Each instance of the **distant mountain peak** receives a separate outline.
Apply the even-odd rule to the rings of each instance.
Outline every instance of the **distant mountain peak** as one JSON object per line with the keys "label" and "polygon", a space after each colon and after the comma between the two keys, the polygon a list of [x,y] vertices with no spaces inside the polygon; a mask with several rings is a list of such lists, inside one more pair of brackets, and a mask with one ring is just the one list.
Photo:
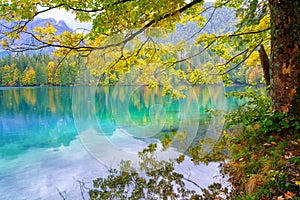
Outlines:
{"label": "distant mountain peak", "polygon": [[[64,20],[60,20],[58,23],[54,18],[36,18],[33,20],[26,24],[26,21],[21,21],[5,22],[4,20],[0,21],[0,23],[4,26],[0,26],[0,36],[2,36],[4,32],[8,30],[7,26],[8,27],[12,27],[16,24],[22,24],[26,25],[28,32],[31,31],[33,32],[35,27],[41,26],[42,27],[46,27],[46,23],[50,23],[55,27],[56,31],[57,29],[56,34],[59,35],[66,31],[71,32],[73,32],[73,29],[72,29],[68,26]],[[38,42],[33,40],[33,39],[30,34],[22,33],[20,35],[20,39],[16,40],[13,41],[13,45],[16,46],[26,46],[30,44],[30,43],[35,44],[39,43]],[[7,51],[2,49],[2,47],[0,44],[0,58],[4,55],[11,54]],[[50,52],[54,50],[51,48],[45,48],[48,49],[44,51]]]}
{"label": "distant mountain peak", "polygon": [[57,22],[54,18],[37,18],[32,22],[33,26],[44,26],[47,24],[45,23],[50,23],[60,32],[69,31],[73,31],[66,23],[64,20],[61,20]]}
{"label": "distant mountain peak", "polygon": [[50,23],[54,25],[55,24],[58,22],[53,18],[35,18],[34,21],[33,21],[30,23],[41,25],[45,25],[46,23]]}
{"label": "distant mountain peak", "polygon": [[57,24],[59,26],[67,26],[67,25],[64,20],[60,20]]}

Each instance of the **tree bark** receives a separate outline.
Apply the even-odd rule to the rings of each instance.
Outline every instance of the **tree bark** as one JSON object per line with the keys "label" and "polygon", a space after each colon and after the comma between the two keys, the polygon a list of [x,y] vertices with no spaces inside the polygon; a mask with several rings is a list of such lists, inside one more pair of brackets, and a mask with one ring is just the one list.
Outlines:
{"label": "tree bark", "polygon": [[268,56],[265,50],[263,45],[261,45],[259,51],[260,59],[263,70],[265,80],[266,84],[266,86],[270,86],[270,65]]}
{"label": "tree bark", "polygon": [[270,60],[271,78],[271,93],[273,104],[275,110],[281,112],[295,115],[300,121],[300,52],[299,48],[300,42],[300,0],[269,0],[271,15],[271,56]]}

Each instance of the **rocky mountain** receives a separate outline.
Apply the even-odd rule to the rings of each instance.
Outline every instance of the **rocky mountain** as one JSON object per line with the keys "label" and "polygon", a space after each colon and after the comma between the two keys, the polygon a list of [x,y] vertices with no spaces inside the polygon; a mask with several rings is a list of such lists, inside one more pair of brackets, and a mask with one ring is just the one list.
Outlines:
{"label": "rocky mountain", "polygon": [[[61,34],[65,31],[74,31],[65,23],[64,19],[57,22],[55,19],[51,18],[47,18],[45,19],[41,18],[37,18],[33,21],[27,24],[27,28],[28,32],[32,32],[33,28],[39,26],[46,27],[46,24],[49,23],[53,24],[57,31],[56,34]],[[19,40],[15,40],[13,45],[21,45],[31,43],[35,43],[35,42],[29,34],[22,33]],[[8,23],[4,21],[0,21],[0,38],[3,32],[9,31],[9,28],[18,23],[23,24],[26,22],[14,22]],[[0,48],[0,57],[10,54],[11,52],[4,50]],[[46,48],[48,49],[43,49],[43,52],[50,52],[53,50],[50,48]]]}
{"label": "rocky mountain", "polygon": [[192,42],[196,40],[198,34],[206,33],[219,35],[223,33],[227,33],[232,32],[235,30],[235,26],[237,23],[236,15],[235,14],[234,9],[230,8],[224,7],[220,9],[216,9],[214,12],[213,3],[209,2],[204,4],[208,8],[206,12],[203,13],[203,16],[207,19],[207,23],[203,28],[199,28],[198,24],[194,22],[188,22],[185,24],[177,24],[176,28],[176,32],[169,36],[171,42],[176,43],[182,40],[188,40]]}
{"label": "rocky mountain", "polygon": [[37,26],[44,26],[48,23],[50,23],[54,25],[54,26],[57,30],[57,34],[60,34],[64,32],[65,31],[73,31],[72,29],[68,27],[64,20],[61,20],[57,22],[55,19],[51,18],[41,19],[43,18],[36,18],[36,19],[28,24],[28,28],[31,29]]}

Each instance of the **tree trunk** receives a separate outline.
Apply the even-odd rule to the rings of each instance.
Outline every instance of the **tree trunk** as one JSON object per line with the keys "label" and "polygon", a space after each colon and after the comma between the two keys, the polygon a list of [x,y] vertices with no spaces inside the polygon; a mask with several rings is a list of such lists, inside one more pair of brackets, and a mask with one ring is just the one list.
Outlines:
{"label": "tree trunk", "polygon": [[263,45],[261,44],[259,51],[260,58],[262,69],[263,67],[263,72],[266,84],[266,86],[270,86],[270,68],[269,59]]}
{"label": "tree trunk", "polygon": [[271,57],[270,61],[271,69],[271,93],[273,101],[274,110],[281,112],[295,115],[300,121],[300,52],[299,48],[300,44],[300,0],[269,0],[271,13]]}

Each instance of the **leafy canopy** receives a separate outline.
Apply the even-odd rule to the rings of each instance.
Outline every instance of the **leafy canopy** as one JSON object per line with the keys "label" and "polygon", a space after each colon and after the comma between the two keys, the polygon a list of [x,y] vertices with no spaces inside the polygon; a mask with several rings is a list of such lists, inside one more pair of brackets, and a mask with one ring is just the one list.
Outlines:
{"label": "leafy canopy", "polygon": [[[270,38],[269,33],[270,21],[267,1],[249,0],[236,0],[232,1],[218,0],[213,5],[208,7],[204,5],[204,0],[195,0],[191,1],[177,0],[172,1],[164,0],[142,0],[138,1],[130,0],[78,1],[50,1],[46,0],[40,1],[17,1],[3,0],[0,12],[1,19],[11,23],[5,27],[1,33],[1,43],[3,48],[19,52],[30,50],[36,50],[50,46],[56,47],[55,54],[64,58],[74,54],[79,54],[83,56],[108,55],[110,59],[102,60],[103,65],[94,65],[94,73],[98,75],[104,72],[116,80],[125,73],[140,66],[145,66],[151,71],[153,78],[145,83],[151,86],[156,86],[160,84],[161,79],[155,76],[161,66],[169,66],[168,70],[174,71],[166,74],[168,76],[173,75],[189,84],[203,84],[208,83],[220,77],[228,80],[228,73],[233,69],[238,67],[249,58],[248,66],[253,66],[253,62],[258,60],[258,54],[253,54],[260,44],[269,45]],[[179,63],[188,64],[193,57],[200,55],[203,51],[197,53],[183,59],[178,57],[173,49],[184,52],[177,44],[161,44],[160,38],[175,30],[177,23],[185,23],[194,21],[200,28],[192,34],[198,37],[193,45],[200,45],[218,55],[223,57],[220,63],[209,63],[204,66],[195,66],[189,70],[183,70],[178,67]],[[28,26],[35,18],[52,9],[62,9],[74,13],[78,21],[85,22],[92,22],[91,30],[58,33],[53,24],[48,23],[43,27],[35,27],[29,31]],[[202,32],[213,16],[204,17],[205,12],[214,11],[224,6],[235,8],[237,12],[238,22],[235,32],[221,32],[217,34]],[[20,46],[17,41],[22,36],[33,38]],[[148,70],[142,77],[151,77]]]}

